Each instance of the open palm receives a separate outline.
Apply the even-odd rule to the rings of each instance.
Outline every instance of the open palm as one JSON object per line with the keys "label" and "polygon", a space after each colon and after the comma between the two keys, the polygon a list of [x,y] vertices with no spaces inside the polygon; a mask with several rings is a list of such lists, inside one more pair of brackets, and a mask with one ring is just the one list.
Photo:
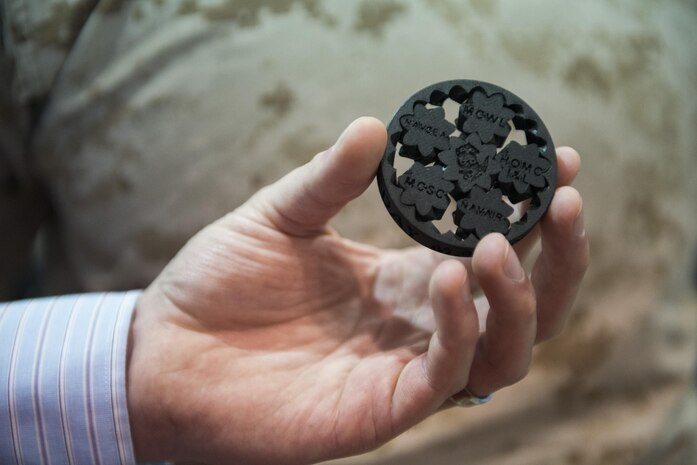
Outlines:
{"label": "open palm", "polygon": [[[577,220],[582,205],[578,193],[570,187],[560,187],[542,225],[543,250],[529,280],[517,258],[527,253],[534,237],[512,249],[501,235],[491,235],[481,241],[472,260],[454,260],[419,247],[400,251],[384,251],[343,239],[325,225],[331,217],[366,188],[374,174],[385,143],[385,129],[377,120],[362,118],[351,125],[333,147],[254,196],[245,205],[201,231],[184,248],[140,298],[134,323],[129,368],[129,411],[138,459],[194,460],[209,463],[305,463],[361,452],[380,445],[443,407],[449,397],[466,387],[480,396],[522,379],[527,371],[533,344],[560,331],[587,263],[587,241]],[[575,152],[561,149],[559,156],[560,183],[569,183],[579,167]],[[489,306],[485,332],[481,335],[472,293],[483,290]]]}

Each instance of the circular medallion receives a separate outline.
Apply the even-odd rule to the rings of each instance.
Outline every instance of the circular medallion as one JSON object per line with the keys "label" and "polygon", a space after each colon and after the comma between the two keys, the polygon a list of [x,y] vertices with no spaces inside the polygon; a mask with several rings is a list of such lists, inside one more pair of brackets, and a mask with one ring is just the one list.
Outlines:
{"label": "circular medallion", "polygon": [[551,201],[555,189],[557,171],[555,149],[551,138],[541,119],[523,100],[505,89],[485,82],[469,80],[452,80],[431,85],[416,93],[401,106],[389,123],[387,146],[377,174],[381,197],[392,218],[410,237],[433,250],[455,256],[471,256],[478,241],[490,232],[500,232],[513,244],[523,238],[542,217]]}

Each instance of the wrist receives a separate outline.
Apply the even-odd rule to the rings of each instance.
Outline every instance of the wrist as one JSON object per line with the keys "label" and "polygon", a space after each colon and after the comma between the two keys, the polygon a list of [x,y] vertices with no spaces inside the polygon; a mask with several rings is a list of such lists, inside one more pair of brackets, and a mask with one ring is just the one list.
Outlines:
{"label": "wrist", "polygon": [[152,344],[157,336],[152,329],[156,327],[150,319],[145,308],[150,300],[147,290],[141,297],[136,305],[129,332],[126,365],[127,402],[132,441],[137,461],[159,461],[173,459],[175,454],[173,424],[164,407],[166,394],[158,385],[158,363],[157,344]]}

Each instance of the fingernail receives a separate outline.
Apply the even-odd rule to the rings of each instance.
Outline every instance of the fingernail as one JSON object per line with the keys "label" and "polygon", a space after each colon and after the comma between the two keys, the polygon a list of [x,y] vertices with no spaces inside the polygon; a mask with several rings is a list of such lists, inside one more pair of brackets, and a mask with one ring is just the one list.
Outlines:
{"label": "fingernail", "polygon": [[503,270],[505,274],[509,278],[514,281],[520,281],[525,277],[525,273],[522,267],[514,250],[509,246],[507,251],[507,255],[504,263]]}
{"label": "fingernail", "polygon": [[574,230],[575,234],[579,237],[583,237],[585,234],[584,217],[583,208],[581,207],[574,222]]}

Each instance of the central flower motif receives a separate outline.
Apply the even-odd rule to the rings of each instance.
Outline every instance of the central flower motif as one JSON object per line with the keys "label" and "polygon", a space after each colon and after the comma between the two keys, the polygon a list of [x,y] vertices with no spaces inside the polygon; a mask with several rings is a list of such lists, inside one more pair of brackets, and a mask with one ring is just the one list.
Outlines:
{"label": "central flower motif", "polygon": [[474,132],[465,139],[458,137],[450,137],[450,149],[438,154],[439,161],[445,165],[443,179],[450,181],[456,181],[459,192],[463,194],[468,192],[476,185],[488,190],[492,184],[490,168],[490,160],[496,154],[495,146],[488,144],[482,144],[478,135]]}

